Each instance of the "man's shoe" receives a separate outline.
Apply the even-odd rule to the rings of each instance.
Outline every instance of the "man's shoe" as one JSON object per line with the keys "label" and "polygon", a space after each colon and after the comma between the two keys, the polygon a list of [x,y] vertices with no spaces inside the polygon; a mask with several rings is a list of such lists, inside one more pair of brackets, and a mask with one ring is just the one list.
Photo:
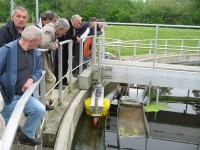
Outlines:
{"label": "man's shoe", "polygon": [[56,109],[55,108],[55,107],[50,105],[46,105],[46,110],[49,111]]}
{"label": "man's shoe", "polygon": [[25,144],[34,146],[37,145],[41,145],[42,144],[42,140],[40,138],[36,138],[36,137],[33,139],[32,139],[28,137],[22,132],[21,132],[19,136],[19,141],[21,144]]}

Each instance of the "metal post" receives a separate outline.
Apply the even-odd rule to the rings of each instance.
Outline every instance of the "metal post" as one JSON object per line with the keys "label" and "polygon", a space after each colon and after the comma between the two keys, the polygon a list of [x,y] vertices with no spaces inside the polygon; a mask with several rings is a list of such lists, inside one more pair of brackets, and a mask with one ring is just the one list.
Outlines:
{"label": "metal post", "polygon": [[138,103],[138,84],[137,87],[137,91],[136,100]]}
{"label": "metal post", "polygon": [[105,53],[103,49],[103,46],[102,41],[99,37],[98,41],[99,45],[98,43],[98,51],[101,51],[102,57],[102,59],[105,59]]}
{"label": "metal post", "polygon": [[151,85],[149,83],[149,93],[148,94],[149,100],[147,104],[148,107],[151,99]]}
{"label": "metal post", "polygon": [[80,50],[79,55],[79,65],[82,64],[79,68],[79,74],[81,74],[83,70],[83,39],[80,40],[80,45],[79,52]]}
{"label": "metal post", "polygon": [[182,41],[181,50],[181,56],[183,52],[184,40],[184,38]]}
{"label": "metal post", "polygon": [[158,34],[158,25],[156,25],[156,32],[155,41],[154,54],[153,66],[153,70],[155,68],[156,58],[156,52],[157,54],[156,50],[157,52],[157,48]]}
{"label": "metal post", "polygon": [[[43,122],[39,123],[37,129],[36,128],[36,133],[38,138],[41,138],[42,134],[42,123]],[[39,88],[38,86],[34,92],[33,91],[33,96],[37,99],[39,100]],[[38,145],[37,148],[38,150],[42,150],[43,148],[42,149],[42,144]]]}
{"label": "metal post", "polygon": [[118,54],[117,55],[117,60],[120,60],[121,50],[121,41],[119,42],[118,40],[118,45],[117,50]]}
{"label": "metal post", "polygon": [[190,91],[190,89],[188,89],[187,97],[189,97]]}
{"label": "metal post", "polygon": [[152,50],[152,41],[151,39],[150,44],[149,55],[151,54]]}
{"label": "metal post", "polygon": [[68,85],[69,88],[70,93],[72,89],[72,60],[73,60],[72,56],[73,58],[72,53],[72,49],[73,41],[70,41],[68,44],[68,57],[69,55],[68,61],[69,67],[68,68],[70,73],[69,76],[69,87]]}
{"label": "metal post", "polygon": [[165,54],[164,52],[165,56],[167,52],[167,47],[168,41],[166,39],[165,44]]}
{"label": "metal post", "polygon": [[199,39],[198,45],[198,49],[197,54],[199,53],[200,49],[200,41]]}
{"label": "metal post", "polygon": [[14,0],[12,0],[10,1],[11,5],[10,14],[12,17],[12,13],[14,10]]}
{"label": "metal post", "polygon": [[159,99],[159,90],[160,92],[159,87],[157,87],[156,91],[157,89],[156,96],[156,105],[158,105]]}
{"label": "metal post", "polygon": [[97,30],[97,22],[95,22],[94,35],[92,42],[92,48],[93,52],[92,55],[93,61],[93,65],[96,64],[96,44]]}
{"label": "metal post", "polygon": [[98,70],[99,74],[98,81],[100,85],[101,82],[101,75],[102,77],[101,70],[101,47],[98,52]]}
{"label": "metal post", "polygon": [[104,47],[105,41],[105,29],[103,25],[103,27],[102,40],[99,40],[99,42],[101,45],[101,49],[103,58],[105,58],[105,45]]}
{"label": "metal post", "polygon": [[40,22],[39,21],[39,17],[38,8],[38,0],[36,0],[36,23]]}
{"label": "metal post", "polygon": [[63,75],[62,70],[62,64],[63,66],[62,61],[62,55],[63,45],[61,45],[58,50],[58,73],[59,87],[59,99],[58,97],[59,106],[62,102],[62,79],[61,81],[62,77],[62,73]]}
{"label": "metal post", "polygon": [[134,46],[134,59],[136,56],[136,45],[137,43],[135,41]]}

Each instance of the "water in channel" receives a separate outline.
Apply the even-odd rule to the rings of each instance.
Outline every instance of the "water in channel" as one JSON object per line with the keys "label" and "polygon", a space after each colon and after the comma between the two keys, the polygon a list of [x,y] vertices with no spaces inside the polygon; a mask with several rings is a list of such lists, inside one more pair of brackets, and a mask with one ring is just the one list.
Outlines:
{"label": "water in channel", "polygon": [[[200,139],[200,103],[192,101],[192,102],[183,103],[179,102],[168,102],[168,108],[157,112],[151,112],[145,113],[148,121],[149,129],[149,137],[133,136],[120,138],[120,145],[121,149],[126,150],[200,150],[200,145],[199,147]],[[100,118],[97,128],[93,128],[92,117],[87,115],[84,111],[76,128],[71,150],[115,150],[119,149],[117,141],[117,104],[111,106],[109,116]],[[185,90],[173,89],[170,93],[175,96],[187,96],[200,98],[198,92],[191,91]]]}

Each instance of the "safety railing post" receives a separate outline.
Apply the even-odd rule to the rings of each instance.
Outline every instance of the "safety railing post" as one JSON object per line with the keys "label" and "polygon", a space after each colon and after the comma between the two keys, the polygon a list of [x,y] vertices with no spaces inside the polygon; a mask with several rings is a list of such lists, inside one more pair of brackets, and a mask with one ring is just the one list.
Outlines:
{"label": "safety railing post", "polygon": [[137,44],[138,43],[134,42],[134,57],[135,59],[136,55]]}
{"label": "safety railing post", "polygon": [[200,41],[199,39],[198,46],[197,54],[199,54],[200,48]]}
{"label": "safety railing post", "polygon": [[160,104],[159,103],[159,96],[160,90],[158,86],[156,89],[156,105]]}
{"label": "safety railing post", "polygon": [[101,52],[102,56],[102,60],[103,59],[105,58],[105,54],[102,47],[103,47],[101,39],[98,39],[98,44],[99,42],[98,47],[98,51]]}
{"label": "safety railing post", "polygon": [[69,59],[68,57],[69,70],[70,74],[69,75],[69,83],[68,88],[69,86],[69,91],[73,90],[72,89],[72,68],[73,58],[72,54],[73,48],[72,50],[73,41],[70,41],[68,44],[68,53]]}
{"label": "safety railing post", "polygon": [[[45,106],[46,105],[46,101],[45,94],[46,93],[45,88],[45,78],[44,76],[41,80],[40,85],[40,89],[39,87],[40,93],[40,100],[44,105]],[[46,125],[46,114],[47,116],[46,112],[42,119],[42,125],[40,126],[45,127]]]}
{"label": "safety railing post", "polygon": [[[79,55],[79,74],[81,74],[83,70],[83,39],[81,39],[80,42]],[[80,65],[81,63],[81,67]]]}
{"label": "safety railing post", "polygon": [[149,52],[149,56],[152,52],[152,40],[150,40],[150,45]]}
{"label": "safety railing post", "polygon": [[[38,138],[41,137],[42,139],[42,131],[43,117],[40,124],[39,123],[36,131],[36,134]],[[39,87],[37,87],[35,91],[33,93],[33,97],[34,97],[39,100]],[[37,145],[37,150],[42,150],[43,149],[42,144],[41,145]],[[36,146],[35,145],[35,147],[36,147]]]}
{"label": "safety railing post", "polygon": [[97,31],[97,23],[95,23],[94,36],[92,42],[92,49],[93,51],[92,56],[93,60],[93,64],[96,64],[97,63],[96,56],[97,56],[96,53],[97,53],[96,50],[96,45]]}
{"label": "safety railing post", "polygon": [[181,50],[181,56],[183,53],[184,41],[184,39],[182,39]]}
{"label": "safety railing post", "polygon": [[63,69],[62,64],[63,66],[62,61],[63,63],[62,59],[63,59],[62,55],[63,45],[60,45],[59,49],[58,50],[58,80],[60,81],[58,86],[59,88],[59,93],[58,102],[60,106],[62,103],[63,96],[62,95],[62,86],[63,84],[61,80],[62,78],[62,73],[63,75],[62,71],[62,67]]}
{"label": "safety railing post", "polygon": [[167,48],[168,40],[165,40],[165,51],[164,53],[166,56],[167,52]]}
{"label": "safety railing post", "polygon": [[119,42],[118,40],[117,53],[117,60],[120,60],[121,50],[121,41]]}
{"label": "safety railing post", "polygon": [[157,46],[158,42],[157,44],[158,38],[158,25],[156,25],[156,31],[155,40],[154,53],[153,67],[153,70],[155,68],[156,58],[157,48],[158,44]]}

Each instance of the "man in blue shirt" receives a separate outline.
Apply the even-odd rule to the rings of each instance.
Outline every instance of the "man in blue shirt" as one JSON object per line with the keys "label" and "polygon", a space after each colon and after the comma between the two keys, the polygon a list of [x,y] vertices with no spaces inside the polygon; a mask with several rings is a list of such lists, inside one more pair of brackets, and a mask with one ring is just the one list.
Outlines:
{"label": "man in blue shirt", "polygon": [[[4,103],[3,111],[1,113],[5,120],[6,125],[7,124],[16,104],[28,87],[34,82],[40,79],[42,74],[41,63],[41,54],[36,48],[41,44],[42,40],[42,30],[34,26],[30,26],[25,28],[21,34],[21,38],[9,43],[4,46],[0,48],[0,79],[1,93],[3,97]],[[33,145],[40,145],[42,142],[40,138],[35,137],[35,133],[38,125],[40,122],[43,115],[45,111],[45,106],[39,101],[35,98],[31,96],[27,102],[24,108],[24,113],[28,115],[25,123],[20,133],[19,140],[21,143]]]}

